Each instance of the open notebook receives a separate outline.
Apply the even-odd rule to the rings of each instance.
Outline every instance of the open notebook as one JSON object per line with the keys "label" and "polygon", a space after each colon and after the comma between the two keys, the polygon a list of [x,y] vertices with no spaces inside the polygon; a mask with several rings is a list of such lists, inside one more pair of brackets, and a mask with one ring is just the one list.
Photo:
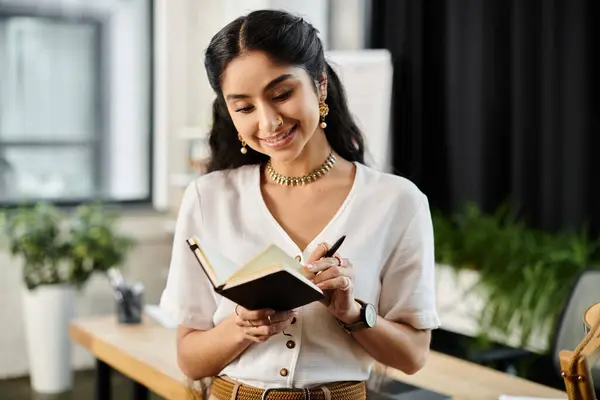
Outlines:
{"label": "open notebook", "polygon": [[309,280],[315,276],[301,264],[274,244],[268,246],[243,265],[237,265],[221,253],[205,243],[201,244],[196,236],[187,239],[187,244],[212,284],[215,292],[243,307],[251,310],[267,308],[279,311],[290,310],[325,298],[322,290]]}

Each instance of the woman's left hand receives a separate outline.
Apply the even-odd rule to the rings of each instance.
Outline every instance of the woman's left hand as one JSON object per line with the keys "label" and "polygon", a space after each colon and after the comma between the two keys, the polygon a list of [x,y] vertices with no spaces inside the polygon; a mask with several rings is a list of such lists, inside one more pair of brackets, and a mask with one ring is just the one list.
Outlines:
{"label": "woman's left hand", "polygon": [[333,257],[324,257],[329,247],[326,243],[320,243],[309,258],[306,268],[317,275],[312,280],[325,294],[325,298],[323,302],[334,316],[345,323],[352,323],[357,321],[360,317],[360,308],[354,297],[354,273],[352,263],[346,258],[342,258],[338,253]]}

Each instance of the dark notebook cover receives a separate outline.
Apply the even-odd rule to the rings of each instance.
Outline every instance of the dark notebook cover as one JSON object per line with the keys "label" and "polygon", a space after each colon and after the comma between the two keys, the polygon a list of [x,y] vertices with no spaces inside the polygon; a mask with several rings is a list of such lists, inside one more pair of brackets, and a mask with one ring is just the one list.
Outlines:
{"label": "dark notebook cover", "polygon": [[389,377],[379,374],[373,373],[367,383],[367,399],[370,400],[450,400],[452,397],[436,392],[432,391],[395,380]]}
{"label": "dark notebook cover", "polygon": [[[195,236],[186,240],[190,249],[211,283],[216,293],[247,309],[253,310],[262,309],[272,309],[278,311],[286,311],[294,309],[324,298],[322,291],[307,279],[313,274],[307,274],[300,264],[275,245],[271,245],[254,257],[250,262],[235,270],[236,266],[224,256],[213,249],[203,248]],[[219,267],[228,272],[230,279],[232,274],[241,273],[237,278],[233,274],[233,280],[219,278],[211,262],[220,263]],[[213,261],[208,260],[207,251],[212,254]],[[248,275],[244,280],[244,271]],[[257,265],[262,267],[257,269]]]}
{"label": "dark notebook cover", "polygon": [[283,270],[262,277],[224,290],[219,288],[215,291],[221,295],[247,309],[253,310],[266,308],[278,311],[287,311],[322,299],[323,295],[312,287],[303,282],[291,274]]}

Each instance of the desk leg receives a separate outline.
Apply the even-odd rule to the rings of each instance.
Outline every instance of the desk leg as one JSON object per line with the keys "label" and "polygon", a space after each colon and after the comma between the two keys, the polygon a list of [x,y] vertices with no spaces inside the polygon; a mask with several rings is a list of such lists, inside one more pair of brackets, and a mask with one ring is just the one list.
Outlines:
{"label": "desk leg", "polygon": [[148,400],[149,398],[149,392],[148,388],[138,382],[134,381],[132,381],[132,400]]}
{"label": "desk leg", "polygon": [[95,390],[94,397],[95,400],[111,400],[111,367],[107,364],[101,360],[97,359],[96,362]]}

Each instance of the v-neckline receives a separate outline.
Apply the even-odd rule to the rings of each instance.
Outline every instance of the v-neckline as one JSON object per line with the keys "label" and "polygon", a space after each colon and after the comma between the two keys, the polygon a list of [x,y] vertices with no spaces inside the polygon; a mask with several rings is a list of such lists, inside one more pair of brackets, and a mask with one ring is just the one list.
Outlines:
{"label": "v-neckline", "polygon": [[320,242],[328,230],[330,230],[337,220],[343,215],[344,211],[348,208],[360,182],[362,172],[360,163],[354,162],[355,168],[355,174],[353,182],[349,192],[344,200],[333,216],[316,236],[312,238],[310,242],[306,245],[305,249],[301,249],[299,245],[295,242],[271,212],[264,199],[261,188],[261,168],[259,164],[254,170],[254,186],[256,199],[260,209],[266,218],[285,239],[299,254],[303,254],[308,250],[316,246],[316,243]]}

